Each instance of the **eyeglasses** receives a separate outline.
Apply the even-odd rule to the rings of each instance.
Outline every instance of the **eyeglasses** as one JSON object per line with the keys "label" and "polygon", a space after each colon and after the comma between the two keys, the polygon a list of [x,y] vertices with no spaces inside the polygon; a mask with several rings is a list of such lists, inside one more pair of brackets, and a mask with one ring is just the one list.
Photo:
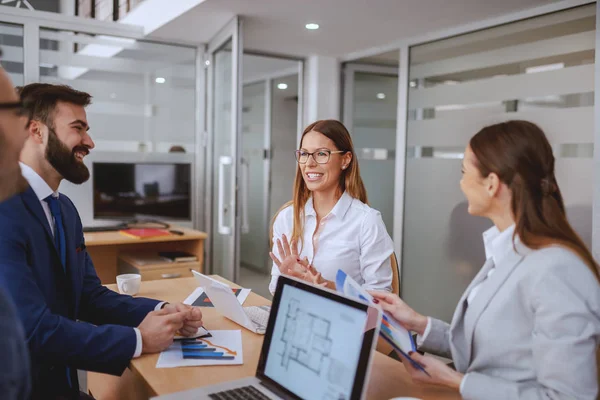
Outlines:
{"label": "eyeglasses", "polygon": [[321,164],[326,164],[330,159],[331,154],[347,153],[344,151],[333,151],[326,149],[321,149],[311,153],[304,150],[296,150],[295,152],[296,158],[298,163],[304,164],[308,162],[309,156],[312,156],[316,163]]}
{"label": "eyeglasses", "polygon": [[0,103],[0,110],[4,110],[17,109],[19,115],[22,116],[27,116],[29,120],[30,118],[31,120],[31,110],[24,106],[24,103],[21,101],[18,102]]}

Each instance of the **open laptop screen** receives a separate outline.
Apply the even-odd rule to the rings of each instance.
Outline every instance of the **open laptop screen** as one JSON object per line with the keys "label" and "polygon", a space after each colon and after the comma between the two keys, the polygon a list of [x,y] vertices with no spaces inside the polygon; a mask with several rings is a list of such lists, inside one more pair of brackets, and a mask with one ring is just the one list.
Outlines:
{"label": "open laptop screen", "polygon": [[377,319],[370,318],[369,310],[376,311],[368,306],[317,288],[284,278],[289,284],[280,283],[273,304],[270,321],[259,365],[258,372],[259,377],[272,382],[289,394],[305,399],[359,399],[363,388],[370,353]]}

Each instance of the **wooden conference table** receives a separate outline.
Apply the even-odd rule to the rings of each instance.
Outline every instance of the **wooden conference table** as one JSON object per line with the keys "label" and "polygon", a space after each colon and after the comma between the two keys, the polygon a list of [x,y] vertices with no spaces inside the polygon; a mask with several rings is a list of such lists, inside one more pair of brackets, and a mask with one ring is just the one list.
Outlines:
{"label": "wooden conference table", "polygon": [[[99,400],[114,398],[141,399],[237,379],[255,375],[264,336],[252,333],[220,315],[214,308],[202,308],[205,327],[209,330],[214,329],[224,330],[240,329],[242,334],[244,364],[231,366],[213,366],[160,369],[154,368],[158,358],[157,354],[148,355],[132,360],[130,368],[121,378],[95,373],[88,373],[88,390]],[[414,384],[401,363],[376,351],[374,355],[367,396],[368,399],[385,400],[400,396],[413,397],[425,400],[461,399],[459,394],[448,389],[429,385]],[[183,301],[198,285],[193,277],[167,280],[143,281],[139,295],[171,302]],[[244,304],[246,306],[271,304],[269,300],[251,292]],[[117,291],[115,284],[106,286]],[[221,278],[214,276],[218,279],[235,286]],[[119,394],[115,397],[114,391],[118,390]]]}

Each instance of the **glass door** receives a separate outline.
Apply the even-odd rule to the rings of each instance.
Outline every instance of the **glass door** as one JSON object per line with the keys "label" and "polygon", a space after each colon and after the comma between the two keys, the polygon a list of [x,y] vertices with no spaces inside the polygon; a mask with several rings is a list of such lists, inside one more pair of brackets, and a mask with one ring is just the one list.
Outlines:
{"label": "glass door", "polygon": [[239,241],[240,221],[238,183],[238,178],[241,167],[241,159],[239,150],[240,140],[240,118],[241,112],[240,91],[241,53],[240,22],[236,17],[209,43],[207,60],[208,70],[208,152],[209,177],[208,182],[212,182],[208,205],[210,218],[210,245],[208,270],[234,282],[238,280],[239,266]]}
{"label": "glass door", "polygon": [[[393,237],[394,219],[394,213],[403,211],[394,209],[395,199],[395,186],[396,125],[398,98],[398,67],[389,64],[398,63],[399,58],[398,54],[391,54],[387,57],[389,65],[376,65],[346,64],[344,70],[344,123],[351,134],[360,165],[361,174],[366,188],[370,206],[380,211],[389,234]],[[385,186],[380,184],[386,182]]]}
{"label": "glass door", "polygon": [[297,143],[299,118],[302,114],[300,97],[301,91],[302,61],[265,55],[245,53],[243,57],[242,124],[242,131],[240,183],[241,222],[240,237],[240,267],[239,284],[252,289],[263,296],[270,297],[268,288],[272,263],[269,254],[271,249],[270,230],[272,217],[282,205],[291,199],[296,165],[293,155]]}

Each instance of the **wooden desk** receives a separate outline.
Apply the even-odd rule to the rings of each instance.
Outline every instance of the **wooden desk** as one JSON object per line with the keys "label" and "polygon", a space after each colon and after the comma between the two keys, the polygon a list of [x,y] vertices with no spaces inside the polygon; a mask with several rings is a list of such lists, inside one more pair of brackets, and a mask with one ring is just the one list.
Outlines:
{"label": "wooden desk", "polygon": [[[213,366],[166,369],[155,369],[158,355],[145,355],[132,361],[128,371],[121,379],[95,373],[88,373],[88,387],[92,394],[99,400],[111,398],[143,398],[175,392],[246,377],[254,376],[264,336],[252,333],[218,314],[214,308],[202,308],[206,329],[241,329],[243,350],[244,364],[236,366]],[[415,397],[425,400],[433,400],[460,399],[460,395],[448,389],[413,383],[401,363],[376,351],[374,355],[367,396],[368,399],[385,400],[401,396]],[[182,301],[197,287],[196,282],[192,277],[162,281],[150,281],[142,282],[140,295],[172,302]],[[269,301],[252,292],[244,304],[245,306],[270,304]],[[120,385],[121,395],[117,397],[103,397],[102,392]],[[108,285],[111,289],[116,290],[115,285]]]}
{"label": "wooden desk", "polygon": [[182,231],[184,235],[174,235],[144,239],[138,239],[126,236],[117,231],[107,232],[89,232],[84,234],[87,250],[94,263],[97,273],[103,284],[108,284],[115,283],[117,272],[117,262],[118,254],[123,251],[139,250],[164,251],[183,251],[197,255],[200,266],[200,272],[202,271],[203,263],[204,241],[208,236],[206,233],[190,229],[174,226],[172,226],[168,229]]}

